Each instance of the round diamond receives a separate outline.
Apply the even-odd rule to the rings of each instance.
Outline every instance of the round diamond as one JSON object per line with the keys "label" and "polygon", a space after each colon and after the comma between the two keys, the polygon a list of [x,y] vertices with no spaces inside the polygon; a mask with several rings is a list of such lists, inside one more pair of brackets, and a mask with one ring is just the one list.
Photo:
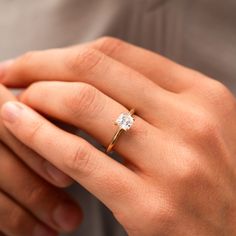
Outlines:
{"label": "round diamond", "polygon": [[130,129],[134,122],[134,118],[129,114],[131,113],[121,113],[123,114],[119,114],[121,115],[117,118],[116,123],[120,128],[121,129],[125,130],[126,131]]}

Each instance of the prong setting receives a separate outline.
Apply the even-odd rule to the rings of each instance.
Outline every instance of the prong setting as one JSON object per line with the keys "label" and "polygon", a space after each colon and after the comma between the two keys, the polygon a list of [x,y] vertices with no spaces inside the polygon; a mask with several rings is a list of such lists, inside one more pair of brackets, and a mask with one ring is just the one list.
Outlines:
{"label": "prong setting", "polygon": [[125,131],[129,130],[132,126],[134,122],[134,117],[128,112],[126,113],[121,113],[117,119],[115,123],[119,128]]}

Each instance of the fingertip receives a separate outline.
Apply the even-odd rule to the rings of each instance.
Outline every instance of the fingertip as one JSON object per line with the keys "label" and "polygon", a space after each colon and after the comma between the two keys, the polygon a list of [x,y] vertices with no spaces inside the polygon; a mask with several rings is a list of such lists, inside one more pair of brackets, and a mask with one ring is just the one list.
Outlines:
{"label": "fingertip", "polygon": [[23,109],[23,107],[20,103],[13,101],[9,101],[5,103],[4,103],[1,108],[1,116],[3,120],[4,121],[8,123],[14,123],[17,119],[20,114],[20,113]]}

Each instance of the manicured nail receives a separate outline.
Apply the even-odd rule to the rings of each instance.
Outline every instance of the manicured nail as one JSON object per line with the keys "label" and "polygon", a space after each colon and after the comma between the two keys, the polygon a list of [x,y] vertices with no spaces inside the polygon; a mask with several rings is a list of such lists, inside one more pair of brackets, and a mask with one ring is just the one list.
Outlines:
{"label": "manicured nail", "polygon": [[73,181],[73,180],[61,171],[48,162],[46,160],[44,164],[44,165],[47,172],[50,177],[56,182],[61,185],[65,186],[65,187],[72,183]]}
{"label": "manicured nail", "polygon": [[8,61],[1,62],[0,65],[0,79],[3,78],[6,73],[8,68],[13,64],[14,60],[6,60]]}
{"label": "manicured nail", "polygon": [[52,230],[43,226],[39,225],[37,225],[34,229],[33,236],[57,236],[58,234]]}
{"label": "manicured nail", "polygon": [[56,224],[63,230],[67,232],[73,231],[79,225],[81,221],[81,214],[78,208],[79,207],[74,204],[70,203],[64,203],[64,204],[58,207],[54,212],[53,217]]}
{"label": "manicured nail", "polygon": [[23,109],[23,106],[16,102],[9,102],[5,103],[2,107],[1,112],[1,116],[3,120],[8,122],[9,123],[14,123],[16,121],[20,114]]}

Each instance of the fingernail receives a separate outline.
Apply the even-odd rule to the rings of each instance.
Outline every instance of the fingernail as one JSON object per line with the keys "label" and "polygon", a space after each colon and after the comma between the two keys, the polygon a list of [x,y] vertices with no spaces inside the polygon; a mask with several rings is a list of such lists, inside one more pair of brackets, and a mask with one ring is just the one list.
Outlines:
{"label": "fingernail", "polygon": [[43,226],[39,225],[37,225],[34,230],[33,235],[34,236],[57,236],[58,234],[52,230]]}
{"label": "fingernail", "polygon": [[0,63],[0,79],[3,78],[6,73],[7,69],[13,64],[14,60],[8,60]]}
{"label": "fingernail", "polygon": [[79,207],[74,204],[70,203],[64,203],[64,204],[58,207],[54,212],[53,216],[55,223],[65,231],[69,232],[73,230],[80,224],[81,218],[81,214],[78,208]]}
{"label": "fingernail", "polygon": [[20,114],[23,109],[23,105],[22,107],[19,103],[13,102],[9,102],[5,103],[2,107],[1,111],[1,115],[3,119],[4,120],[10,123],[14,123],[16,121]]}
{"label": "fingernail", "polygon": [[44,165],[47,172],[50,177],[56,182],[61,185],[63,185],[63,187],[66,187],[73,182],[73,180],[61,171],[48,162],[46,160],[44,164]]}

